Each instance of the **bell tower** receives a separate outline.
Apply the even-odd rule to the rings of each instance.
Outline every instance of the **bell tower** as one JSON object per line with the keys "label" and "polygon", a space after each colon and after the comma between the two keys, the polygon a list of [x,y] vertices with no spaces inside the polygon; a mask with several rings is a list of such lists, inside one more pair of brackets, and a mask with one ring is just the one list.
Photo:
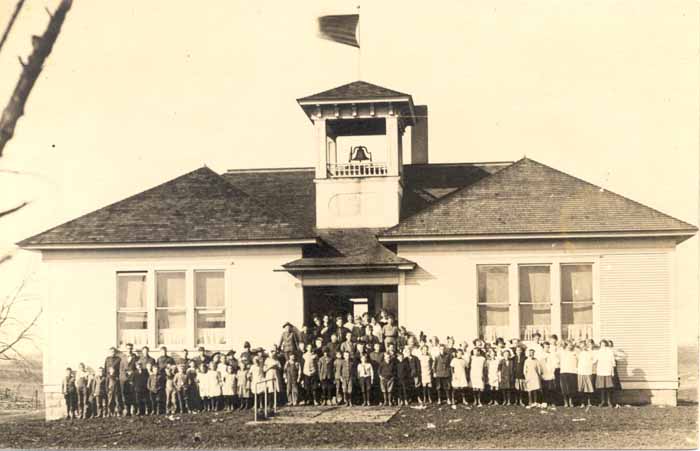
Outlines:
{"label": "bell tower", "polygon": [[403,159],[402,137],[407,127],[415,124],[414,106],[411,96],[362,81],[358,81],[297,100],[315,127],[316,164],[315,175],[317,228],[378,228],[391,227],[399,222],[400,205],[403,193],[402,176]]}

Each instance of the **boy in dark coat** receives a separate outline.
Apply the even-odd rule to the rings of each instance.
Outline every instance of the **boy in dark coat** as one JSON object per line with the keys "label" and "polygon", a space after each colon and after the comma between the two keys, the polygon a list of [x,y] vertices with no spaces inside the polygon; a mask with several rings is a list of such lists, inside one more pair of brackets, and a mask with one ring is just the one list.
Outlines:
{"label": "boy in dark coat", "polygon": [[99,416],[101,418],[107,415],[106,407],[107,403],[106,378],[104,367],[99,367],[97,372],[92,380],[91,379],[90,386],[91,400],[93,416],[95,417]]}
{"label": "boy in dark coat", "polygon": [[75,377],[71,368],[66,368],[66,372],[62,382],[62,392],[65,401],[67,414],[66,419],[72,419],[76,418],[77,391],[75,383]]}
{"label": "boy in dark coat", "polygon": [[392,405],[392,395],[396,373],[396,363],[389,353],[385,353],[382,362],[379,363],[378,370],[381,392],[382,392],[383,400],[380,405],[383,406],[388,406]]}
{"label": "boy in dark coat", "polygon": [[147,370],[142,365],[141,361],[138,361],[136,365],[136,369],[133,375],[134,406],[134,414],[140,416],[150,411],[148,399],[148,379],[149,375]]}
{"label": "boy in dark coat", "polygon": [[408,357],[402,353],[398,353],[396,365],[397,369],[397,377],[399,388],[400,397],[399,404],[408,405],[409,403],[410,395],[412,392],[413,379],[412,374],[410,358],[410,352]]}
{"label": "boy in dark coat", "polygon": [[157,366],[153,366],[150,371],[148,382],[148,388],[151,407],[151,415],[157,415],[160,413],[165,383],[165,375],[161,372],[159,370]]}
{"label": "boy in dark coat", "polygon": [[123,401],[121,394],[120,386],[117,372],[114,367],[109,367],[106,382],[107,400],[108,416],[121,416],[121,409]]}

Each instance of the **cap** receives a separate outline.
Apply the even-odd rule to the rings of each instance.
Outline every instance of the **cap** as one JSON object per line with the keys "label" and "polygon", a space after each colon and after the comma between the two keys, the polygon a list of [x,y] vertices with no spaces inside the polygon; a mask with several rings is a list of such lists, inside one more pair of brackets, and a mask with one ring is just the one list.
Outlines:
{"label": "cap", "polygon": [[289,322],[285,322],[282,327],[284,328],[285,327],[290,326],[291,328],[292,324]]}

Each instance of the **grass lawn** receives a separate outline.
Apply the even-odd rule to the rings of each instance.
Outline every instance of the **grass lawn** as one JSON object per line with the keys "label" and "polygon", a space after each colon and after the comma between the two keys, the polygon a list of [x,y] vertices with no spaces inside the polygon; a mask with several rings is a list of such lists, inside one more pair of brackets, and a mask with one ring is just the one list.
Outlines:
{"label": "grass lawn", "polygon": [[648,406],[613,409],[592,408],[588,411],[579,408],[550,410],[503,407],[491,407],[476,409],[438,407],[433,406],[425,410],[404,408],[387,424],[290,425],[286,424],[251,426],[244,423],[252,419],[252,412],[187,415],[173,421],[163,417],[58,421],[46,423],[40,420],[28,420],[4,423],[0,429],[0,447],[5,448],[307,448],[495,448],[692,448],[697,446],[697,406],[666,408]]}

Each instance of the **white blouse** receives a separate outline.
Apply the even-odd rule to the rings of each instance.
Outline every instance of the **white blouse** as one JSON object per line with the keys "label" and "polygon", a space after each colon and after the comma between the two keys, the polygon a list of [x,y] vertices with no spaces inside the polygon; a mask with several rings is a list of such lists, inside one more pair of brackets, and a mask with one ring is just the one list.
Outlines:
{"label": "white blouse", "polygon": [[578,358],[578,364],[577,371],[579,375],[593,375],[593,367],[595,362],[595,358],[594,354],[590,351],[584,350],[579,353]]}
{"label": "white blouse", "polygon": [[578,361],[576,353],[572,351],[566,350],[562,350],[560,354],[560,373],[570,373],[577,374]]}

